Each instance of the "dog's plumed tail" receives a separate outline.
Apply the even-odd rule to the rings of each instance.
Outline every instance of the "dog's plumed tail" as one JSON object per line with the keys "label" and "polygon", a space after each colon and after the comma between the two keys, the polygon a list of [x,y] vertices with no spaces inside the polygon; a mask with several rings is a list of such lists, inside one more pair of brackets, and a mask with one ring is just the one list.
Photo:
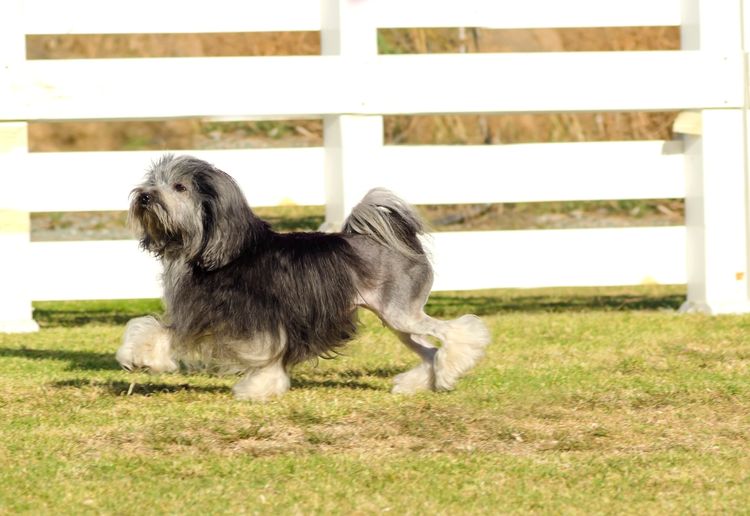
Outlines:
{"label": "dog's plumed tail", "polygon": [[426,261],[427,256],[418,236],[424,233],[424,224],[414,208],[387,189],[381,188],[376,188],[369,191],[361,201],[353,209],[350,215],[343,224],[342,232],[369,236],[382,245],[397,251],[403,255],[415,260]]}

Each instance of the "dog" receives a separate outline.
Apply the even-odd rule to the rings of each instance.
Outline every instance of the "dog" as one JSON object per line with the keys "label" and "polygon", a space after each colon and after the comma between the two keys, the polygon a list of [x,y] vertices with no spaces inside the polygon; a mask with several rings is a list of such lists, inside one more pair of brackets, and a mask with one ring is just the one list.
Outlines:
{"label": "dog", "polygon": [[[340,233],[301,232],[280,234],[253,213],[236,181],[228,174],[196,157],[168,155],[153,163],[143,182],[131,191],[129,216],[142,248],[158,257],[163,265],[164,315],[159,319],[150,315],[129,320],[116,359],[125,370],[145,369],[155,373],[177,371],[181,364],[197,364],[243,375],[232,390],[236,399],[262,401],[284,394],[290,387],[289,371],[295,364],[318,357],[329,357],[354,336],[357,328],[356,312],[360,306],[373,311],[422,362],[416,367],[396,376],[392,392],[407,394],[426,390],[445,391],[453,389],[458,379],[478,362],[491,339],[485,324],[473,314],[444,322],[426,315],[423,310],[432,286],[434,272],[419,237],[424,233],[423,223],[414,209],[388,190],[374,188],[353,208]],[[438,349],[430,339],[442,341]]]}

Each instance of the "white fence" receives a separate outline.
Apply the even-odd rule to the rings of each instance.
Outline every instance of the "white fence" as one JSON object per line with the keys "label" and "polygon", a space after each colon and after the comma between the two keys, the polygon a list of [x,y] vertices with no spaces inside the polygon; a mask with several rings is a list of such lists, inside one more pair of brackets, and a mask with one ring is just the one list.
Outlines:
{"label": "white fence", "polygon": [[[29,211],[126,210],[128,193],[155,154],[150,152],[28,153],[26,130],[28,121],[159,119],[186,117],[324,118],[325,135],[323,148],[185,151],[208,159],[237,177],[252,205],[325,204],[328,223],[338,224],[364,191],[375,184],[389,187],[413,203],[453,203],[666,198],[687,198],[687,227],[439,233],[434,238],[438,289],[656,283],[688,283],[688,306],[715,313],[748,310],[747,178],[746,126],[747,84],[743,0],[515,0],[256,0],[98,2],[94,0],[5,0],[0,27],[0,313],[0,331],[32,330],[31,300],[158,297],[158,265],[131,241],[29,243]],[[382,114],[622,111],[629,110],[691,110],[679,119],[691,134],[670,142],[563,143],[481,146],[383,146]],[[399,27],[482,27],[507,28],[656,26],[682,26],[683,51],[428,55],[377,55],[377,29]],[[36,34],[241,32],[321,30],[321,56],[27,61],[24,36]]]}

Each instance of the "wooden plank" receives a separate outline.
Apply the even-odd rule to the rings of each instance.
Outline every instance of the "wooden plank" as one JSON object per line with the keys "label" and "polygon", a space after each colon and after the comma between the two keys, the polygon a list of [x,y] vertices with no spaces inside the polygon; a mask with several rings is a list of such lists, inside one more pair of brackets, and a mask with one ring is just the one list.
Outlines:
{"label": "wooden plank", "polygon": [[701,117],[702,136],[686,136],[686,221],[688,233],[688,301],[684,309],[716,314],[750,312],[748,292],[747,180],[746,121],[744,110],[704,110]]}
{"label": "wooden plank", "polygon": [[[683,159],[680,142],[632,141],[470,146],[384,146],[378,155],[371,155],[373,174],[357,174],[357,200],[371,187],[386,186],[413,204],[443,204],[663,198],[683,198],[685,191]],[[29,211],[102,211],[127,209],[129,192],[142,178],[150,163],[164,153],[155,151],[32,153],[26,157],[25,171],[15,179],[22,183],[8,204]],[[178,151],[177,154],[191,154],[213,163],[236,178],[252,206],[273,206],[287,204],[324,205],[324,150],[320,148],[282,148],[278,149],[205,150]]]}
{"label": "wooden plank", "polygon": [[569,286],[607,286],[657,283],[664,284],[681,284],[686,282],[685,261],[685,227],[662,227],[658,228],[624,228],[438,233],[434,235],[434,254],[436,274],[435,290],[469,290],[489,288],[523,288]]}
{"label": "wooden plank", "polygon": [[378,8],[377,26],[382,27],[450,27],[530,28],[567,28],[633,26],[680,26],[680,0],[630,0],[626,2],[604,2],[600,0],[526,0],[519,2],[512,2],[493,0],[414,0],[377,0]]}
{"label": "wooden plank", "polygon": [[154,58],[27,61],[19,66],[10,68],[5,85],[0,75],[0,93],[5,87],[9,93],[0,97],[0,120],[153,119],[205,116],[228,117],[249,115],[297,118],[335,112],[355,110],[358,104],[352,84],[357,77],[339,58],[331,56],[285,56],[277,57]]}
{"label": "wooden plank", "polygon": [[[88,0],[67,0],[63,3],[46,0],[25,0],[26,13],[25,29],[28,34],[88,34],[230,32],[320,30],[320,4],[313,0],[275,0],[271,2],[249,2],[242,0],[215,0],[209,3],[197,0],[131,0],[125,4]],[[510,28],[649,26],[675,26],[680,24],[679,0],[631,0],[627,2],[603,2],[599,0],[525,0],[521,2],[499,2],[495,0],[465,0],[459,3],[452,0],[371,0],[377,27],[477,27]]]}
{"label": "wooden plank", "polygon": [[362,61],[330,56],[29,61],[8,71],[5,84],[0,83],[0,120],[149,119],[202,116],[249,116],[289,118],[330,114],[493,113],[579,111],[668,110],[739,107],[743,104],[741,54],[727,56],[712,52],[603,52],[504,54],[463,54],[384,56]]}
{"label": "wooden plank", "polygon": [[468,113],[491,112],[498,113],[584,111],[678,110],[696,108],[717,108],[740,107],[742,103],[742,66],[739,52],[730,55],[708,52],[670,51],[647,52],[591,52],[413,55],[381,56],[366,73],[370,80],[362,85],[370,89],[364,96],[363,112],[387,114],[410,113]]}
{"label": "wooden plank", "polygon": [[138,33],[197,33],[287,31],[317,31],[320,27],[320,3],[313,0],[274,0],[269,2],[238,0],[213,0],[209,2],[198,0],[129,0],[125,2],[103,2],[95,0],[66,0],[62,2],[46,0],[25,0],[26,13],[25,24],[27,34],[105,34]]}
{"label": "wooden plank", "polygon": [[[687,268],[688,272],[687,300],[681,309],[714,314],[750,312],[750,284],[748,270],[750,255],[748,236],[748,135],[747,96],[743,109],[706,110],[681,121],[675,129],[685,131],[686,179]],[[748,10],[745,2],[717,2],[709,0],[682,0],[683,24],[681,28],[681,44],[683,49],[719,52],[745,48],[748,35]],[[749,78],[746,55],[746,73],[743,78],[746,88]]]}
{"label": "wooden plank", "polygon": [[599,200],[666,198],[683,198],[685,191],[684,167],[680,141],[630,141],[626,142],[590,142],[465,146],[386,146],[383,150],[376,177],[370,179],[371,187],[377,183],[389,187],[414,204],[433,204]]}
{"label": "wooden plank", "polygon": [[[621,285],[648,283],[680,284],[685,282],[685,227],[680,227],[649,228],[439,233],[431,237],[436,270],[435,290],[460,290],[507,287],[582,286]],[[30,268],[35,271],[31,291],[33,300],[112,299],[160,297],[158,262],[137,248],[136,241],[100,241],[96,242],[32,242]]]}
{"label": "wooden plank", "polygon": [[160,263],[139,248],[136,241],[124,240],[120,241],[55,242],[37,242],[31,244],[31,255],[28,266],[34,273],[29,289],[33,300],[68,300],[153,298],[161,297],[160,277],[161,273]]}
{"label": "wooden plank", "polygon": [[[26,185],[19,190],[27,194],[22,198],[16,197],[15,202],[32,211],[102,211],[127,209],[129,192],[141,181],[150,164],[165,153],[155,151],[126,151],[122,152],[92,152],[30,153],[26,159],[26,171],[18,179]],[[210,162],[235,176],[252,206],[273,206],[287,204],[314,205],[323,204],[323,148],[290,148],[279,149],[203,150],[179,151],[178,154],[191,154]]]}
{"label": "wooden plank", "polygon": [[[28,291],[28,275],[26,266],[30,240],[30,220],[28,211],[13,209],[10,200],[19,193],[15,180],[18,175],[19,166],[28,150],[28,137],[27,124],[22,122],[0,123],[0,181],[3,185],[0,189],[0,268],[0,333],[9,332],[30,332],[39,330],[38,324],[32,318],[33,309]],[[25,38],[17,20],[23,7],[22,0],[6,0],[3,4],[3,15],[0,19],[0,78],[4,67],[12,63],[21,63],[25,58]],[[0,97],[4,93],[0,86]]]}
{"label": "wooden plank", "polygon": [[[379,155],[384,139],[383,117],[379,116],[362,116],[338,113],[323,116],[323,144],[325,148],[324,173],[325,195],[325,222],[323,227],[324,231],[334,231],[340,228],[351,210],[361,197],[361,189],[357,188],[364,178],[374,177],[377,170],[372,158]],[[376,2],[341,0],[321,0],[321,54],[357,62],[368,61],[378,56],[378,34],[373,22],[373,10],[378,6]]]}

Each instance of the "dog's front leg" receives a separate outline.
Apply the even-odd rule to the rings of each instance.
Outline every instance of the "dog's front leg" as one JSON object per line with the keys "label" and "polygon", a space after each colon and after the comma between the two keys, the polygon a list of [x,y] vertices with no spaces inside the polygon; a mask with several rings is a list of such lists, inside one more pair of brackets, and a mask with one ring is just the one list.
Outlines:
{"label": "dog's front leg", "polygon": [[178,370],[178,363],[172,358],[170,332],[157,320],[151,316],[131,319],[126,325],[122,344],[116,354],[116,359],[121,366],[130,371],[143,368],[153,373],[172,372]]}
{"label": "dog's front leg", "polygon": [[290,380],[286,370],[280,360],[261,368],[254,368],[245,373],[241,380],[233,387],[232,391],[236,399],[241,400],[266,401],[274,397],[279,396],[287,392],[290,386]]}

